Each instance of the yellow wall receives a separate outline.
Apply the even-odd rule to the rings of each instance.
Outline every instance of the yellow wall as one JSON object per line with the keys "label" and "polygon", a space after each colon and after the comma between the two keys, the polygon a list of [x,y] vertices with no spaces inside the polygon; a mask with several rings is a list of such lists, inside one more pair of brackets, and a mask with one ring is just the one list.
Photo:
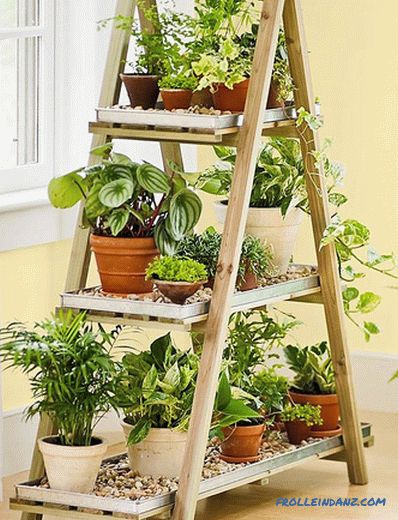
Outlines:
{"label": "yellow wall", "polygon": [[[383,9],[377,9],[377,0],[303,0],[308,41],[316,95],[321,98],[325,124],[322,135],[334,138],[333,157],[347,165],[348,175],[346,189],[350,202],[345,214],[359,218],[370,225],[374,236],[374,244],[382,251],[398,250],[398,178],[397,174],[398,112],[398,69],[396,65],[396,20],[398,16],[398,3],[394,0],[383,0]],[[0,317],[3,322],[15,318],[30,322],[47,316],[58,302],[58,293],[62,290],[69,256],[70,242],[63,242],[0,254]],[[358,332],[349,327],[350,341],[352,348],[392,353],[397,352],[396,341],[398,337],[397,322],[394,318],[394,303],[396,309],[397,283],[377,276],[369,276],[366,286],[383,296],[383,304],[373,317],[383,329],[383,334],[366,344]],[[300,337],[304,341],[315,340],[325,335],[321,311],[317,306],[301,306],[291,304],[286,307],[307,322]],[[24,405],[30,397],[24,377],[8,371],[4,376],[3,392],[5,410]],[[312,245],[307,228],[303,227],[300,244],[297,249],[296,260],[310,262],[314,258]],[[202,222],[203,227],[215,221],[209,202]],[[201,148],[199,154],[201,166],[208,164],[211,151]]]}

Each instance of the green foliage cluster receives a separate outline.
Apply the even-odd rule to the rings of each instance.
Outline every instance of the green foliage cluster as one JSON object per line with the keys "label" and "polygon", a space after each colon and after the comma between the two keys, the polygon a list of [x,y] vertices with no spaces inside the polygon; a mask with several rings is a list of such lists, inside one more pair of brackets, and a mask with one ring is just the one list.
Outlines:
{"label": "green foliage cluster", "polygon": [[252,395],[258,398],[261,403],[263,409],[267,416],[280,412],[282,410],[284,402],[288,396],[289,382],[287,378],[278,374],[273,366],[272,368],[264,368],[251,374],[250,386]]}
{"label": "green foliage cluster", "polygon": [[334,394],[336,391],[334,371],[329,347],[326,340],[316,345],[303,347],[291,345],[285,346],[284,351],[288,366],[295,374],[294,378],[292,382],[293,388],[302,393],[318,395],[319,394]]}
{"label": "green foliage cluster", "polygon": [[34,402],[27,409],[27,418],[42,413],[48,414],[56,426],[61,444],[67,446],[87,446],[91,444],[94,428],[98,421],[109,411],[115,400],[117,366],[110,355],[119,333],[119,328],[109,333],[100,327],[98,331],[94,331],[91,325],[86,324],[85,313],[75,315],[70,311],[55,315],[50,319],[37,323],[33,330],[27,330],[22,323],[12,323],[0,330],[0,360],[8,366],[20,368],[30,379]]}
{"label": "green foliage cluster", "polygon": [[188,76],[184,74],[180,73],[175,75],[169,74],[164,76],[159,80],[158,84],[160,89],[178,89],[195,90],[198,83],[196,78],[192,76]]}
{"label": "green foliage cluster", "polygon": [[320,406],[315,406],[307,404],[301,405],[294,405],[288,404],[281,413],[280,417],[283,422],[300,421],[304,421],[308,427],[324,424],[320,414],[321,410]]}
{"label": "green foliage cluster", "polygon": [[147,279],[178,282],[190,282],[205,281],[207,278],[207,272],[204,265],[194,260],[187,258],[181,258],[165,256],[153,260],[146,269],[146,275]]}
{"label": "green foliage cluster", "polygon": [[132,161],[125,155],[113,152],[112,142],[94,149],[90,152],[102,160],[99,164],[83,168],[51,180],[48,187],[49,199],[55,208],[70,208],[83,198],[85,219],[96,235],[132,238],[154,236],[158,247],[162,254],[173,254],[179,241],[194,228],[199,219],[202,206],[200,199],[186,184],[179,174],[175,173],[171,176],[149,163],[139,164]]}
{"label": "green foliage cluster", "polygon": [[168,428],[184,431],[188,428],[199,364],[199,357],[191,351],[181,352],[174,346],[170,333],[153,341],[149,351],[131,352],[124,355],[117,385],[117,404],[124,412],[126,422],[134,426],[128,440],[128,444],[135,444],[145,439],[151,428]]}
{"label": "green foliage cluster", "polygon": [[[185,236],[178,246],[177,255],[186,258],[191,258],[205,265],[209,278],[214,279],[216,272],[221,247],[222,235],[216,231],[214,227],[209,227],[201,234],[192,234]],[[262,244],[260,240],[252,236],[248,235],[244,238],[238,272],[238,278],[239,276],[242,280],[247,272],[252,272],[256,274],[259,280],[261,280],[273,275],[274,267],[272,263],[273,257],[271,248]]]}

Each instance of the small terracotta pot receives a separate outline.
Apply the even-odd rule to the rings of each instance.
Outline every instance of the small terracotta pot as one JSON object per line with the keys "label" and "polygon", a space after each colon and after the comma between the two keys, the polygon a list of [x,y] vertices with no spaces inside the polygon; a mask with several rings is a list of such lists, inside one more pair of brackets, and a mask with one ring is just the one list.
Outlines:
{"label": "small terracotta pot", "polygon": [[213,99],[214,107],[219,110],[225,111],[240,112],[244,111],[250,79],[247,79],[233,86],[233,89],[229,89],[223,84],[219,84],[215,85],[215,91],[213,94]]}
{"label": "small terracotta pot", "polygon": [[154,108],[156,104],[159,94],[159,90],[158,83],[159,77],[154,75],[124,74],[119,74],[126,88],[130,101],[132,107],[142,106],[143,109]]}
{"label": "small terracotta pot", "polygon": [[272,79],[269,94],[267,102],[267,109],[278,108],[280,108],[284,106],[284,105],[283,101],[279,101],[278,98],[280,90],[278,82]]}
{"label": "small terracotta pot", "polygon": [[290,389],[289,394],[292,400],[296,404],[308,404],[321,407],[321,417],[323,420],[323,425],[315,425],[311,427],[311,430],[316,431],[335,431],[338,427],[340,411],[339,410],[339,406],[337,394],[332,394],[316,395],[299,393],[291,390]]}
{"label": "small terracotta pot", "polygon": [[191,101],[191,106],[196,106],[196,105],[208,108],[211,108],[213,105],[213,98],[209,88],[205,88],[205,89],[198,91],[194,91],[193,94]]}
{"label": "small terracotta pot", "polygon": [[95,255],[102,286],[104,292],[124,295],[133,293],[137,294],[150,292],[152,289],[152,281],[145,281],[145,272],[148,265],[159,253],[152,237],[144,238],[121,238],[97,236],[92,234],[90,238],[90,242],[91,248]]}
{"label": "small terracotta pot", "polygon": [[174,109],[188,109],[191,103],[192,96],[193,94],[192,90],[186,89],[161,89],[160,91],[164,106],[165,109],[170,111]]}
{"label": "small terracotta pot", "polygon": [[293,421],[287,421],[284,423],[290,444],[300,444],[304,440],[306,440],[310,435],[311,431],[309,426],[307,426],[306,421],[297,420]]}
{"label": "small terracotta pot", "polygon": [[187,298],[193,295],[197,291],[202,288],[204,283],[206,283],[206,280],[195,282],[173,282],[169,281],[153,280],[161,294],[170,299],[173,303],[180,304],[184,304]]}
{"label": "small terracotta pot", "polygon": [[237,288],[241,291],[245,291],[252,290],[258,288],[258,280],[257,275],[248,269],[246,269],[244,276],[238,276],[237,281]]}
{"label": "small terracotta pot", "polygon": [[265,424],[259,425],[235,426],[230,426],[222,429],[224,435],[224,439],[221,444],[221,458],[228,462],[234,462],[238,463],[243,462],[253,462],[260,459],[259,452],[262,441],[263,434],[265,430]]}

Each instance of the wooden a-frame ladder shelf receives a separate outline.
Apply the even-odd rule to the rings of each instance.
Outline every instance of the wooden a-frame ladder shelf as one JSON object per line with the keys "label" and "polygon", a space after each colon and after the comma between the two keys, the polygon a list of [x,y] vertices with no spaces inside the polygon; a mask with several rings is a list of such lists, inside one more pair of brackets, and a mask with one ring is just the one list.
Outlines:
{"label": "wooden a-frame ladder shelf", "polygon": [[[293,119],[264,124],[264,112],[270,86],[279,28],[283,20],[291,74],[295,85],[295,107],[302,107],[312,114],[316,113],[311,83],[300,0],[263,0],[261,16],[247,101],[241,127],[213,133],[139,128],[115,124],[93,123],[89,126],[93,134],[92,147],[103,145],[109,140],[122,138],[159,141],[166,171],[171,161],[183,168],[180,143],[236,145],[237,155],[214,290],[206,318],[203,350],[192,411],[183,467],[173,509],[173,520],[193,520],[198,497],[204,497],[201,476],[214,400],[218,382],[229,317],[234,307],[234,289],[256,162],[256,154],[262,135],[278,135],[299,138],[304,159],[306,185],[309,201],[322,298],[319,300],[319,285],[313,295],[305,296],[323,304],[326,320],[340,406],[343,435],[320,441],[311,457],[333,456],[346,461],[349,479],[352,484],[365,485],[368,479],[363,447],[370,442],[370,428],[359,423],[353,387],[348,347],[344,324],[344,314],[336,252],[332,244],[319,250],[319,245],[324,230],[330,221],[323,171],[316,176],[310,175],[316,168],[314,153],[319,149],[319,137],[308,127],[299,136]],[[130,38],[128,32],[119,30],[113,26],[99,103],[98,107],[112,107],[118,104],[121,86],[119,74],[124,69]],[[85,288],[90,261],[89,230],[81,228],[79,219],[74,239],[65,292],[74,292]],[[22,520],[40,520],[43,514],[50,512],[44,502],[20,499],[11,501],[11,508],[23,511]],[[275,472],[272,468],[256,473],[258,465],[247,465],[247,474],[227,485],[215,486],[217,493],[264,477]],[[52,501],[61,505],[51,508],[51,515],[67,517],[71,520],[92,518],[92,514],[69,508],[66,499],[62,502]],[[36,481],[44,475],[43,461],[36,446],[28,481]],[[133,17],[136,6],[135,0],[118,0],[116,13]],[[41,437],[53,433],[54,427],[48,417],[42,416],[37,436]],[[283,458],[284,454],[278,458],[277,472],[292,467],[292,461]],[[148,514],[129,518],[141,518],[162,512],[161,508]],[[114,517],[120,514],[110,512],[111,500],[104,510]],[[140,10],[141,24],[151,28]],[[156,5],[156,0],[143,0],[146,6]],[[310,458],[305,456],[294,460],[295,465]],[[246,308],[255,308],[260,301],[249,304]],[[99,159],[90,155],[90,164]],[[292,453],[310,453],[299,449]],[[53,489],[52,497],[58,493]]]}

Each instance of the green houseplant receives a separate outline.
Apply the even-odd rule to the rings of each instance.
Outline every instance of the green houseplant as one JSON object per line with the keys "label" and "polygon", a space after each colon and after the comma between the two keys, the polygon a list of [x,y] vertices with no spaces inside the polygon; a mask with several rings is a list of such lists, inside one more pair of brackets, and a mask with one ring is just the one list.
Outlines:
{"label": "green houseplant", "polygon": [[323,436],[333,435],[342,430],[338,425],[339,417],[339,406],[336,392],[334,372],[329,348],[327,342],[324,341],[315,345],[303,347],[289,345],[284,348],[286,359],[289,367],[295,374],[289,394],[293,402],[297,404],[304,404],[319,405],[321,408],[322,425],[317,425],[313,426],[312,431],[314,435]]}
{"label": "green houseplant", "polygon": [[165,257],[156,258],[150,263],[146,271],[147,278],[153,280],[160,292],[174,303],[182,304],[207,282],[207,273],[204,265],[192,259],[163,256]]}
{"label": "green houseplant", "polygon": [[57,435],[39,439],[39,448],[43,455],[50,486],[56,489],[87,493],[92,491],[101,461],[107,450],[106,443],[93,435],[94,427],[104,414],[108,412],[114,404],[117,367],[111,356],[113,347],[118,335],[118,330],[108,333],[101,328],[96,332],[86,321],[84,314],[73,315],[72,312],[55,314],[52,318],[36,324],[33,330],[28,330],[22,323],[12,323],[0,330],[0,359],[7,365],[20,368],[30,379],[34,402],[27,408],[26,415],[32,417],[37,414],[48,414],[57,428]]}
{"label": "green houseplant", "polygon": [[184,352],[177,350],[173,343],[171,336],[168,334],[153,341],[149,351],[127,353],[123,358],[117,388],[117,401],[125,416],[122,425],[127,439],[129,459],[132,469],[144,475],[155,473],[171,477],[178,477],[181,469],[189,422],[199,363],[197,355],[190,351]]}
{"label": "green houseplant", "polygon": [[193,93],[197,85],[197,81],[195,77],[182,71],[174,74],[171,73],[162,77],[159,83],[160,92],[166,110],[188,109],[191,104]]}
{"label": "green houseplant", "polygon": [[[237,280],[237,287],[241,290],[246,290],[254,288],[267,277],[272,275],[274,271],[272,250],[269,247],[265,246],[257,239],[251,236],[246,236],[243,242]],[[178,246],[177,255],[186,258],[191,258],[204,264],[208,273],[209,285],[213,287],[221,247],[222,235],[216,231],[214,227],[209,227],[201,234],[193,234],[185,236]]]}
{"label": "green houseplant", "polygon": [[149,163],[137,164],[124,155],[113,152],[113,147],[111,143],[95,149],[90,152],[102,160],[99,164],[78,170],[52,180],[49,184],[48,191],[50,200],[55,208],[70,208],[82,199],[84,203],[84,222],[92,228],[91,247],[95,254],[104,292],[117,293],[143,293],[151,290],[151,283],[145,281],[145,270],[150,261],[160,252],[164,254],[173,254],[179,241],[194,228],[199,218],[202,205],[198,196],[186,186],[186,182],[177,174],[169,175]]}
{"label": "green houseplant", "polygon": [[307,439],[311,434],[310,427],[322,424],[321,411],[320,407],[307,404],[297,404],[295,405],[287,404],[281,413],[280,417],[285,425],[288,437],[290,443],[295,444],[300,444],[302,441]]}

